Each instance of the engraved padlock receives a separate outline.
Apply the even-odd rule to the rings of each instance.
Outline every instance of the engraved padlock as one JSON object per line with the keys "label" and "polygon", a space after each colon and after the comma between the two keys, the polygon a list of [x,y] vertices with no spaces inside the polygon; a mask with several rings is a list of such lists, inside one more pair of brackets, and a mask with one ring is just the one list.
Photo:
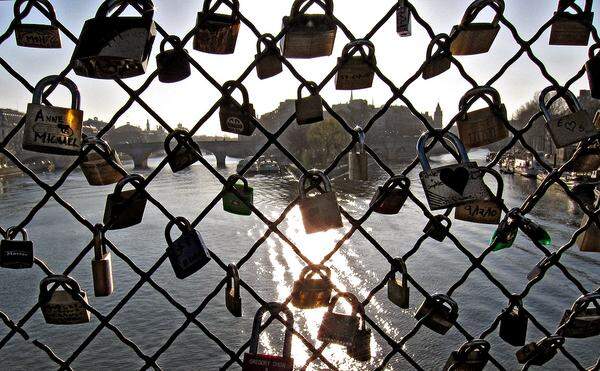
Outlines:
{"label": "engraved padlock", "polygon": [[585,67],[588,79],[590,90],[591,95],[593,98],[600,99],[600,55],[593,54],[596,49],[600,49],[600,44],[595,44],[590,47],[589,52],[589,60],[586,62]]}
{"label": "engraved padlock", "polygon": [[[591,252],[600,252],[600,229],[598,224],[594,220],[590,221],[588,215],[584,213],[580,226],[581,227],[588,225],[586,229],[577,237],[576,242],[580,249],[580,251]],[[594,204],[594,210],[597,210],[600,205],[600,199],[597,199]],[[594,214],[596,215],[600,218],[600,214]]]}
{"label": "engraved padlock", "polygon": [[[361,304],[357,298],[352,294],[345,291],[334,296],[329,303],[328,310],[325,314],[319,328],[317,337],[319,341],[343,345],[346,346],[352,346],[360,324],[359,311]],[[351,305],[352,309],[351,314],[344,314],[333,312],[338,301],[343,298]]]}
{"label": "engraved padlock", "polygon": [[[253,106],[249,101],[248,93],[246,89],[242,84],[235,81],[228,81],[223,86],[224,95],[221,101],[219,114],[221,131],[247,136],[251,136],[256,128],[252,120],[255,120],[255,112]],[[243,100],[241,106],[230,94],[237,88],[241,92]]]}
{"label": "engraved padlock", "polygon": [[[308,177],[305,173],[300,177],[299,184],[299,199],[298,203],[302,217],[304,227],[307,234],[315,233],[343,227],[343,225],[336,195],[331,186],[330,180],[323,172],[313,169],[308,172]],[[308,180],[310,184],[309,188],[319,187],[322,182],[323,187],[323,192],[311,197],[307,194],[308,190],[305,186]]]}
{"label": "engraved padlock", "polygon": [[[450,40],[448,35],[443,33],[435,36],[429,44],[426,54],[426,60],[423,69],[422,75],[423,79],[429,79],[439,75],[450,69],[451,65],[450,55],[451,57],[450,46]],[[437,49],[434,53],[433,48],[437,45]]]}
{"label": "engraved padlock", "polygon": [[424,228],[423,233],[432,238],[442,243],[447,236],[451,227],[451,221],[446,215],[441,214],[439,215],[434,215],[432,219],[430,219]]}
{"label": "engraved padlock", "polygon": [[[100,138],[89,136],[83,139],[81,151],[85,151],[88,146],[92,148],[82,160],[80,167],[89,185],[97,186],[113,184],[121,180],[124,176],[123,165],[116,151],[110,147],[106,141]],[[111,161],[110,163],[107,158]]]}
{"label": "engraved padlock", "polygon": [[239,0],[231,0],[232,6],[230,15],[226,14],[216,13],[210,9],[211,0],[204,0],[202,11],[198,13],[194,36],[193,45],[194,49],[202,52],[214,54],[230,54],[234,53],[235,48],[240,26]]}
{"label": "engraved padlock", "polygon": [[287,31],[281,41],[281,48],[283,52],[283,56],[289,58],[313,58],[317,57],[330,56],[332,53],[336,35],[337,26],[333,17],[333,0],[324,0],[324,4],[325,14],[310,14],[300,13],[300,7],[310,0],[295,0],[292,6],[290,16],[283,17],[282,24],[282,28]]}
{"label": "engraved padlock", "polygon": [[[245,353],[243,362],[242,371],[292,371],[294,368],[294,361],[291,356],[292,344],[292,330],[294,323],[294,319],[291,311],[279,303],[270,302],[260,308],[257,312],[254,318],[251,338],[249,352]],[[261,327],[263,316],[268,312],[272,315],[284,315],[285,319],[285,332],[283,344],[283,352],[282,356],[263,354],[258,354],[258,346]]]}
{"label": "engraved padlock", "polygon": [[102,223],[95,226],[94,237],[94,257],[91,263],[94,288],[94,293],[96,297],[102,297],[111,295],[114,290],[111,254],[107,249],[104,240],[103,227]]}
{"label": "engraved padlock", "polygon": [[[33,94],[32,103],[28,104],[26,114],[22,145],[23,149],[43,153],[62,155],[79,155],[82,142],[82,129],[83,113],[80,109],[80,96],[77,86],[70,79],[56,75],[52,75],[44,78],[36,84]],[[71,92],[71,108],[48,106],[42,104],[42,97],[45,89],[55,84],[64,85]]]}
{"label": "engraved padlock", "polygon": [[[34,262],[33,245],[32,241],[28,241],[28,236],[25,228],[9,227],[5,233],[6,238],[2,239],[0,242],[0,267],[14,269],[32,268]],[[19,232],[21,235],[21,240],[14,240]]]}
{"label": "engraved padlock", "polygon": [[501,218],[503,202],[502,198],[503,192],[503,181],[501,175],[493,169],[482,166],[481,170],[485,173],[491,174],[495,179],[497,183],[497,190],[495,195],[491,195],[489,200],[485,201],[477,201],[457,206],[455,209],[455,219],[477,223],[486,224],[498,224]]}
{"label": "engraved padlock", "polygon": [[[559,1],[558,10],[554,13],[553,22],[551,28],[549,43],[551,45],[582,46],[587,46],[589,41],[590,31],[593,27],[592,23],[593,19],[592,4],[594,0],[586,0],[584,9],[582,9],[574,1]],[[570,8],[574,9],[575,13],[565,12]]]}
{"label": "engraved padlock", "polygon": [[499,328],[499,335],[504,341],[513,346],[523,346],[525,343],[527,333],[528,317],[523,307],[521,298],[517,295],[512,295],[509,302],[509,306],[502,311]]}
{"label": "engraved padlock", "polygon": [[[142,185],[146,181],[140,174],[132,174],[120,180],[115,187],[114,193],[108,195],[107,198],[103,222],[109,230],[111,230],[127,228],[140,223],[142,221],[147,200],[147,196]],[[124,186],[131,183],[135,188],[133,190],[123,191]]]}
{"label": "engraved padlock", "polygon": [[[43,316],[47,324],[65,325],[80,324],[90,322],[90,314],[83,303],[88,304],[87,295],[80,287],[76,281],[70,277],[62,275],[51,275],[41,280],[40,287],[39,301]],[[51,284],[58,284],[64,288],[64,290],[58,290],[58,288],[50,294],[48,287]]]}
{"label": "engraved padlock", "polygon": [[[501,103],[501,97],[497,90],[488,86],[472,88],[461,99],[459,105],[459,110],[463,113],[458,117],[457,124],[460,139],[467,149],[485,146],[498,142],[508,137],[507,120],[507,114],[505,105]],[[478,100],[488,96],[492,98],[493,103],[487,107],[473,111],[467,112],[468,107]]]}
{"label": "engraved padlock", "polygon": [[360,126],[356,126],[354,130],[358,138],[357,142],[348,154],[348,176],[349,180],[360,181],[364,181],[368,180],[368,155],[365,149],[365,144],[366,136],[363,130]]}
{"label": "engraved padlock", "polygon": [[443,369],[443,371],[479,371],[483,370],[489,359],[490,344],[486,340],[480,339],[474,339],[465,343],[456,351],[452,352]]}
{"label": "engraved padlock", "polygon": [[[450,48],[452,55],[472,55],[486,53],[489,51],[500,29],[499,20],[504,11],[505,5],[503,0],[475,0],[467,9],[459,25],[454,26],[450,34],[451,42]],[[474,21],[479,13],[488,6],[492,8],[496,13],[492,22],[484,23],[475,23]]]}
{"label": "engraved padlock", "polygon": [[351,345],[347,347],[347,351],[349,356],[356,360],[363,362],[368,362],[371,358],[371,329],[366,327],[366,323],[364,307],[361,303],[358,303],[359,310],[358,311],[361,318],[361,324],[356,333],[353,341]]}
{"label": "engraved padlock", "polygon": [[225,294],[225,299],[226,307],[231,314],[236,317],[242,317],[242,303],[240,287],[240,280],[238,268],[235,264],[229,264],[227,270],[227,280]]}
{"label": "engraved padlock", "polygon": [[405,202],[409,194],[410,182],[409,178],[404,175],[398,175],[392,177],[386,181],[383,186],[379,186],[371,201],[369,206],[377,213],[390,215],[399,213]]}
{"label": "engraved padlock", "polygon": [[600,289],[595,292],[580,296],[573,304],[570,310],[566,310],[561,320],[557,334],[569,338],[586,338],[600,335],[600,310],[597,305],[600,304]]}
{"label": "engraved padlock", "polygon": [[[393,303],[399,307],[405,309],[409,308],[409,300],[410,288],[407,279],[407,270],[406,265],[403,259],[397,256],[392,264],[390,276],[388,279],[387,285],[388,299]],[[402,275],[400,279],[396,278],[396,271]]]}
{"label": "engraved padlock", "polygon": [[[167,156],[167,160],[171,170],[175,173],[183,170],[187,168],[198,161],[198,158],[201,157],[201,150],[197,144],[185,129],[174,129],[166,138],[164,144],[165,153]],[[172,148],[173,139],[175,139],[176,145]]]}
{"label": "engraved padlock", "polygon": [[[87,20],[84,25],[72,57],[72,64],[74,72],[78,75],[86,77],[102,79],[129,78],[144,74],[147,67],[156,33],[156,27],[153,20],[154,6],[152,0],[105,0],[98,9],[94,18]],[[143,9],[140,16],[108,16],[109,12],[119,8],[124,4],[132,5],[134,3],[140,5]]]}
{"label": "engraved padlock", "polygon": [[423,319],[422,324],[434,331],[441,334],[446,334],[456,321],[458,317],[458,306],[456,302],[448,296],[443,294],[435,294],[430,297],[427,297],[421,305],[415,315],[415,319],[419,320]]}
{"label": "engraved padlock", "polygon": [[293,286],[291,303],[297,308],[302,309],[309,309],[328,306],[331,298],[333,286],[330,279],[331,275],[331,269],[322,265],[310,265],[303,268],[299,276],[299,279],[295,281]]}
{"label": "engraved padlock", "polygon": [[50,20],[56,20],[56,15],[51,3],[47,0],[16,0],[14,6],[14,13],[15,25],[14,25],[16,44],[23,47],[42,48],[61,48],[61,44],[60,35],[58,27],[54,25],[34,24],[22,24],[22,18],[27,15],[20,12],[22,5],[28,3],[33,3],[43,7],[50,15]]}
{"label": "engraved padlock", "polygon": [[533,342],[526,345],[519,349],[516,353],[516,358],[520,364],[524,364],[542,366],[555,356],[559,347],[563,345],[565,340],[564,337],[556,335],[551,335],[537,342]]}
{"label": "engraved padlock", "polygon": [[[266,79],[275,76],[283,71],[282,63],[280,57],[280,51],[276,44],[274,36],[270,34],[263,34],[257,41],[257,53],[255,56],[257,75],[259,79]],[[261,45],[264,45],[264,50],[261,50]]]}
{"label": "engraved padlock", "polygon": [[398,7],[396,14],[396,28],[398,35],[402,37],[406,37],[411,36],[411,12],[409,7],[405,5],[405,0],[399,0]]}
{"label": "engraved padlock", "polygon": [[[175,274],[177,278],[183,279],[193,274],[198,271],[203,267],[211,260],[210,253],[205,243],[199,233],[193,228],[188,220],[183,217],[177,217],[174,222],[172,219],[167,225],[165,231],[165,236],[167,243],[167,247],[166,252]],[[178,227],[182,234],[174,242],[171,237],[171,231],[174,224]]]}
{"label": "engraved padlock", "polygon": [[[188,53],[186,49],[184,49],[179,37],[172,35],[163,39],[160,45],[160,53],[156,56],[156,60],[158,76],[159,81],[166,83],[172,83],[184,80],[191,75],[190,63],[188,59]],[[168,50],[165,50],[167,42],[171,44],[173,48]]]}
{"label": "engraved padlock", "polygon": [[[223,209],[228,212],[239,215],[252,215],[252,210],[247,204],[253,205],[253,188],[249,186],[246,177],[235,174],[229,177],[225,186],[225,191],[223,195]],[[239,195],[239,196],[232,190],[235,189]]]}
{"label": "engraved padlock", "polygon": [[343,49],[342,56],[338,58],[337,67],[338,68],[335,79],[335,85],[337,90],[355,90],[369,88],[372,86],[374,78],[374,67],[376,66],[375,49],[374,45],[370,40],[360,39],[348,43]]}
{"label": "engraved padlock", "polygon": [[430,138],[439,135],[431,132],[425,132],[420,137],[417,144],[417,152],[423,171],[419,174],[428,203],[431,210],[438,210],[456,206],[473,201],[487,200],[491,197],[483,181],[483,173],[475,162],[470,162],[465,147],[457,136],[449,132],[444,133],[440,140],[448,140],[454,147],[460,156],[459,163],[452,165],[448,165],[433,169],[431,168],[425,152],[426,144]]}
{"label": "engraved padlock", "polygon": [[[305,125],[323,121],[323,108],[322,99],[318,92],[318,88],[317,84],[311,81],[312,82],[302,83],[298,89],[298,97],[295,103],[297,125]],[[305,86],[310,94],[306,97],[302,97],[302,90]]]}
{"label": "engraved padlock", "polygon": [[[555,86],[549,86],[540,93],[539,102],[540,109],[543,114],[547,124],[547,128],[557,148],[562,148],[599,134],[598,130],[594,125],[588,114],[582,107],[580,103],[573,93],[569,90],[560,91],[562,90]],[[570,113],[562,115],[551,115],[550,108],[546,102],[546,97],[550,92],[554,92],[564,99],[569,108]]]}

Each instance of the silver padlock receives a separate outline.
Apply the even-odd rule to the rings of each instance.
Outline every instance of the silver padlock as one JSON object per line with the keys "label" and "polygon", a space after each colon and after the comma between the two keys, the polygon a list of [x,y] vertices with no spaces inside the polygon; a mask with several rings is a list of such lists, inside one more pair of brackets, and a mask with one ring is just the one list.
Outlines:
{"label": "silver padlock", "polygon": [[92,271],[94,287],[94,293],[96,297],[108,296],[112,294],[114,289],[113,280],[111,255],[108,251],[104,242],[103,227],[102,223],[95,226],[94,239],[94,257],[91,264],[92,266]]}
{"label": "silver padlock", "polygon": [[396,12],[397,30],[398,35],[402,37],[406,37],[411,36],[411,15],[410,8],[405,4],[405,0],[399,0],[398,8]]}
{"label": "silver padlock", "polygon": [[[299,184],[299,199],[298,203],[302,216],[304,227],[307,234],[315,233],[343,227],[340,210],[335,193],[332,189],[329,178],[321,171],[314,169],[308,172],[308,177],[305,173],[300,177]],[[322,183],[325,192],[311,197],[307,195],[308,190],[304,187],[307,180],[311,182],[311,187],[317,187]]]}
{"label": "silver padlock", "polygon": [[365,149],[365,141],[366,137],[364,131],[360,126],[356,126],[354,129],[358,137],[358,143],[355,144],[353,148],[348,154],[348,176],[350,180],[363,181],[368,180],[368,155]]}
{"label": "silver padlock", "polygon": [[[90,321],[90,313],[82,303],[88,304],[87,296],[85,292],[81,290],[77,282],[70,277],[62,275],[51,275],[44,278],[40,283],[39,303],[46,323],[50,324],[65,325],[86,323]],[[49,284],[60,284],[66,290],[55,290],[52,294],[48,290]]]}
{"label": "silver padlock", "polygon": [[[388,299],[393,303],[401,308],[405,309],[409,308],[409,298],[410,288],[407,281],[407,270],[405,262],[402,258],[399,257],[394,259],[395,262],[392,266],[392,276],[388,280],[387,286],[388,292]],[[396,279],[396,272],[401,273],[401,279]]]}

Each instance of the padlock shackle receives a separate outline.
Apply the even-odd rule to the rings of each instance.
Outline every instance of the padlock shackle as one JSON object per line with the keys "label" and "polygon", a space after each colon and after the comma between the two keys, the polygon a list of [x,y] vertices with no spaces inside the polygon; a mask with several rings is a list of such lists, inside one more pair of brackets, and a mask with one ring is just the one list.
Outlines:
{"label": "padlock shackle", "polygon": [[283,347],[283,358],[291,358],[292,336],[292,330],[294,323],[294,318],[290,310],[281,303],[270,302],[260,308],[259,308],[254,317],[249,352],[251,354],[258,354],[258,346],[260,333],[259,333],[264,314],[268,311],[273,316],[279,313],[284,314],[288,323],[285,327],[285,331]]}
{"label": "padlock shackle", "polygon": [[399,187],[403,189],[408,190],[410,186],[410,179],[406,176],[402,174],[398,175],[396,175],[391,177],[384,183],[383,188],[386,191],[393,189],[391,188]]}
{"label": "padlock shackle", "polygon": [[559,347],[564,344],[565,340],[566,339],[562,336],[558,335],[551,335],[544,338],[537,342],[537,344],[536,344],[539,350],[540,348],[545,352],[555,349]]}
{"label": "padlock shackle", "polygon": [[450,307],[451,313],[454,314],[458,313],[458,304],[451,298],[448,296],[449,295],[436,293],[430,297],[437,303],[441,305],[446,304]]}
{"label": "padlock shackle", "polygon": [[324,265],[318,264],[320,265],[309,265],[304,267],[301,271],[299,278],[301,280],[305,279],[309,279],[308,275],[310,274],[311,276],[319,273],[323,273],[326,277],[328,279],[330,279],[331,275],[331,269],[328,267]]}
{"label": "padlock shackle", "polygon": [[546,104],[546,96],[551,92],[555,92],[558,96],[554,103],[561,98],[566,102],[571,112],[581,111],[582,107],[579,101],[576,97],[570,90],[555,86],[549,86],[544,89],[540,94],[539,99],[539,107],[543,115],[548,123],[549,123],[552,117],[549,108],[551,107]]}
{"label": "padlock shackle", "polygon": [[507,308],[508,311],[510,311],[516,308],[520,311],[523,307],[522,301],[521,297],[517,294],[512,294],[509,298],[509,304]]}
{"label": "padlock shackle", "polygon": [[[301,6],[309,0],[295,0],[292,6],[290,15],[291,17],[295,17],[299,15]],[[325,9],[325,14],[331,17],[333,16],[333,12],[334,8],[333,0],[322,0],[324,1]],[[314,4],[318,2],[320,3],[322,1],[318,0],[317,0]]]}
{"label": "padlock shackle", "polygon": [[328,308],[328,313],[333,313],[338,300],[342,298],[352,305],[352,310],[350,316],[355,316],[359,313],[360,307],[362,307],[361,303],[355,295],[349,292],[340,292],[332,297],[329,303]]}
{"label": "padlock shackle", "polygon": [[97,261],[101,260],[107,252],[106,246],[104,243],[104,238],[103,225],[99,223],[94,226],[94,259]]}
{"label": "padlock shackle", "polygon": [[355,54],[365,47],[367,47],[368,51],[367,59],[372,61],[374,59],[375,47],[373,43],[369,40],[363,39],[358,39],[353,41],[352,41],[345,45],[342,52],[342,59],[345,59]]}
{"label": "padlock shackle", "polygon": [[170,220],[166,226],[165,231],[165,238],[167,242],[168,246],[172,246],[173,242],[171,236],[171,231],[174,225],[177,225],[182,233],[190,233],[193,229],[189,221],[184,217],[180,216],[173,219],[175,220]]}
{"label": "padlock shackle", "polygon": [[181,40],[178,36],[174,35],[170,35],[162,39],[160,46],[160,53],[164,53],[165,49],[167,43],[170,43],[173,48],[173,50],[183,50]]}
{"label": "padlock shackle", "polygon": [[435,36],[430,42],[427,49],[426,55],[426,59],[429,60],[434,56],[433,50],[434,46],[438,45],[438,49],[434,54],[450,54],[449,43],[450,39],[448,35],[444,33],[442,33]]}
{"label": "padlock shackle", "polygon": [[504,185],[502,177],[495,169],[486,167],[480,167],[479,170],[485,174],[487,173],[488,174],[492,175],[495,179],[497,183],[497,191],[494,198],[501,199],[503,194]]}
{"label": "padlock shackle", "polygon": [[[239,1],[237,0],[229,0],[231,1],[233,5],[231,16],[235,18],[239,17]],[[202,12],[205,14],[208,14],[210,10],[210,5],[212,2],[212,0],[205,0],[203,4],[203,8]],[[228,5],[224,2],[220,3],[223,4]]]}
{"label": "padlock shackle", "polygon": [[[437,130],[436,132],[427,131],[420,136],[417,143],[417,152],[419,160],[424,171],[430,171],[431,167],[425,153],[425,148],[428,140],[434,137],[439,135]],[[461,141],[456,135],[450,132],[445,132],[440,140],[446,140],[450,142],[455,148],[459,153],[461,159],[460,163],[465,163],[469,162],[468,155],[463,143]]]}
{"label": "padlock shackle", "polygon": [[584,12],[587,13],[591,12],[593,3],[593,0],[586,0],[585,2],[584,9],[581,8],[575,1],[576,0],[569,0],[565,1],[559,0],[559,2],[557,12],[562,12],[566,13],[566,10],[570,8],[574,10],[575,10],[576,13],[580,13]]}
{"label": "padlock shackle", "polygon": [[583,312],[592,302],[596,301],[600,301],[600,291],[596,291],[596,292],[589,293],[584,295],[581,295],[573,304],[571,310],[572,312],[577,314]]}
{"label": "padlock shackle", "polygon": [[165,153],[169,156],[173,151],[170,145],[173,138],[181,145],[191,147],[199,151],[199,148],[196,148],[196,144],[190,136],[188,131],[184,129],[175,129],[167,135],[165,139],[164,145]]}
{"label": "padlock shackle", "polygon": [[592,59],[596,57],[596,56],[594,53],[595,50],[600,50],[600,44],[596,43],[595,42],[589,49],[588,53],[589,59]]}
{"label": "padlock shackle", "polygon": [[238,174],[234,174],[230,176],[229,176],[227,180],[225,185],[225,189],[231,189],[236,185],[238,181],[242,181],[243,183],[244,191],[248,191],[250,190],[248,182],[248,180],[244,177]]}
{"label": "padlock shackle", "polygon": [[[503,0],[476,0],[472,3],[471,3],[465,12],[460,24],[462,26],[466,26],[474,21],[479,13],[486,7],[489,6],[493,8],[496,14],[491,23],[495,28],[499,23],[500,17],[503,13],[505,9],[505,4]],[[496,7],[493,6],[495,3]]]}
{"label": "padlock shackle", "polygon": [[[56,16],[55,11],[52,5],[49,0],[17,0],[14,4],[13,11],[16,24],[21,24],[21,19],[26,16],[25,11],[21,12],[21,8],[23,4],[30,2],[34,2],[39,4],[45,8],[50,14],[50,18],[56,20]],[[34,7],[32,4],[32,9]]]}
{"label": "padlock shackle", "polygon": [[488,354],[491,347],[489,342],[483,339],[473,339],[473,340],[463,343],[457,352],[461,355],[467,355],[472,352],[478,350],[484,354]]}
{"label": "padlock shackle", "polygon": [[[307,174],[301,174],[299,181],[299,194],[301,198],[306,198],[306,191],[305,184],[308,179],[314,187],[318,186],[318,184],[323,183],[325,192],[326,193],[332,192],[332,187],[329,178],[322,171],[315,169],[311,169],[313,170],[309,170]],[[314,183],[315,178],[319,178],[320,182]]]}
{"label": "padlock shackle", "polygon": [[407,268],[404,260],[400,257],[396,257],[391,265],[391,267],[393,274],[395,280],[396,272],[401,273],[402,277],[402,285],[403,287],[407,287]]}
{"label": "padlock shackle", "polygon": [[269,54],[269,50],[272,53],[276,53],[280,50],[279,49],[276,44],[275,39],[273,35],[269,33],[266,33],[262,35],[257,39],[256,49],[258,54],[262,54],[263,52],[261,49],[261,45],[265,45],[265,49],[264,52]]}
{"label": "padlock shackle", "polygon": [[228,265],[227,272],[227,278],[226,289],[228,293],[232,287],[238,294],[240,291],[240,280],[238,268],[234,263]]}
{"label": "padlock shackle", "polygon": [[50,86],[58,82],[58,85],[62,85],[68,89],[71,92],[72,98],[71,108],[78,110],[80,109],[80,94],[78,89],[76,85],[73,81],[68,78],[57,75],[51,75],[41,79],[35,86],[32,99],[32,103],[40,105],[42,100],[42,96],[45,89]]}
{"label": "padlock shackle", "polygon": [[79,285],[74,279],[68,276],[64,275],[49,275],[41,280],[40,284],[40,288],[39,301],[42,303],[47,303],[51,298],[48,291],[48,287],[50,284],[57,283],[64,287],[66,289],[70,289],[70,290],[83,296],[84,294]]}
{"label": "padlock shackle", "polygon": [[234,80],[231,80],[224,83],[222,89],[224,93],[222,94],[231,98],[231,95],[235,89],[238,89],[241,93],[243,98],[243,102],[244,106],[248,105],[249,103],[249,97],[248,92],[244,85],[239,82]]}
{"label": "padlock shackle", "polygon": [[356,152],[356,145],[354,151],[354,152],[359,153],[361,154],[365,152],[365,147],[366,135],[362,127],[361,127],[357,125],[354,129],[353,129],[357,137],[358,152],[357,150]]}
{"label": "padlock shackle", "polygon": [[297,95],[298,99],[302,99],[302,92],[303,88],[306,88],[309,92],[311,96],[318,95],[318,86],[315,82],[311,81],[307,81],[306,83],[302,82],[298,88],[297,93]]}
{"label": "padlock shackle", "polygon": [[81,149],[82,153],[88,146],[93,146],[96,151],[100,151],[104,152],[108,157],[114,152],[108,143],[108,142],[101,138],[93,136],[86,136],[82,141]]}
{"label": "padlock shackle", "polygon": [[9,240],[14,240],[14,239],[18,233],[20,233],[22,237],[22,241],[28,241],[28,235],[26,229],[22,227],[18,229],[17,230],[17,226],[13,226],[8,228],[7,228],[5,232],[6,238],[4,239]]}
{"label": "padlock shackle", "polygon": [[468,105],[475,103],[478,99],[483,98],[486,94],[492,97],[493,104],[494,108],[499,109],[502,105],[500,93],[494,88],[490,86],[480,86],[471,89],[464,94],[461,98],[459,102],[459,111],[465,111]]}
{"label": "padlock shackle", "polygon": [[[138,174],[131,174],[125,177],[124,177],[119,181],[115,187],[114,195],[120,197],[120,195],[125,185],[129,184],[130,183],[136,188],[140,187],[143,182],[145,182],[145,178],[142,175]],[[137,182],[137,187],[136,185]]]}
{"label": "padlock shackle", "polygon": [[142,18],[151,20],[153,18],[154,10],[154,5],[152,0],[105,0],[98,9],[96,13],[95,18],[103,18],[107,17],[109,13],[126,2],[129,5],[136,3],[142,6],[143,10],[141,14]]}

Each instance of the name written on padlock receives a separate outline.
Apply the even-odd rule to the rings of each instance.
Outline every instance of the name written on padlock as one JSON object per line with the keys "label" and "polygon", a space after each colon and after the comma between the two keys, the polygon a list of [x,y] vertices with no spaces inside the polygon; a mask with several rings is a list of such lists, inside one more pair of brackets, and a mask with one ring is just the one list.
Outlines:
{"label": "name written on padlock", "polygon": [[78,142],[78,137],[75,135],[82,120],[82,111],[71,110],[65,111],[65,109],[52,107],[40,107],[33,117],[33,143],[48,144],[59,144],[65,146],[77,148],[82,144]]}
{"label": "name written on padlock", "polygon": [[476,204],[468,204],[463,206],[464,210],[468,213],[468,215],[472,217],[479,216],[484,218],[488,218],[495,217],[498,215],[498,210],[491,207],[487,207],[481,208]]}
{"label": "name written on padlock", "polygon": [[31,47],[50,48],[55,48],[57,44],[60,45],[60,41],[58,32],[53,33],[41,30],[23,29],[15,29],[16,36],[20,43]]}
{"label": "name written on padlock", "polygon": [[586,131],[585,127],[581,124],[579,124],[570,116],[568,116],[561,119],[557,122],[557,127],[563,129],[567,130],[571,132],[577,132],[581,133]]}

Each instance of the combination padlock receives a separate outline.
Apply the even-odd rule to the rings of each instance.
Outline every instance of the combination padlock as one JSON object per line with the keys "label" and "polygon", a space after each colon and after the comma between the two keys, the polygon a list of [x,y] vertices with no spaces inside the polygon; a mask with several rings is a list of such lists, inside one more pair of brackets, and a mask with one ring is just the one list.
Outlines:
{"label": "combination padlock", "polygon": [[400,37],[406,37],[411,36],[411,12],[409,7],[405,5],[405,0],[399,0],[398,8],[396,12],[396,28],[397,32]]}

